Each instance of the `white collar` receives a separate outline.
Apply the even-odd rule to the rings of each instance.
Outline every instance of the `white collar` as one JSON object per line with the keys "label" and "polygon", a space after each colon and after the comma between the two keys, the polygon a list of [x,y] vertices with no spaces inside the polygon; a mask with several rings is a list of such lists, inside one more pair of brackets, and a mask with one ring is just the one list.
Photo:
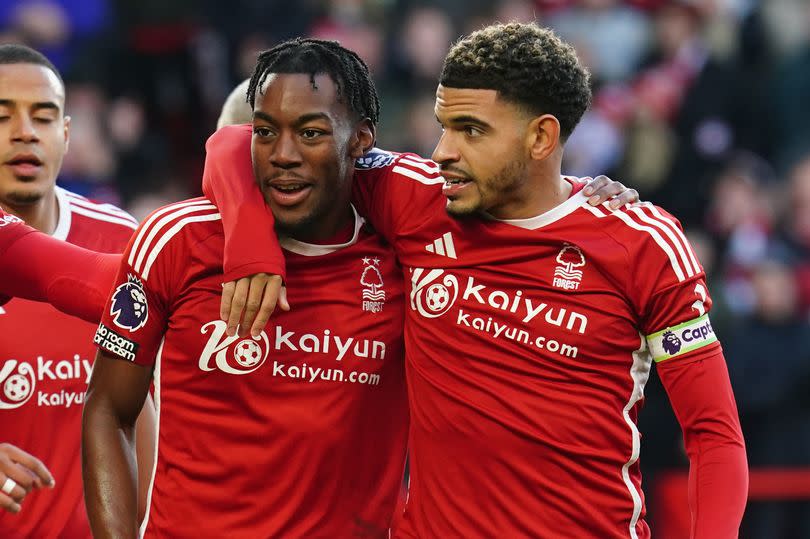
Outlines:
{"label": "white collar", "polygon": [[282,248],[294,253],[305,256],[320,256],[331,253],[354,244],[358,242],[359,232],[365,221],[357,212],[353,205],[351,207],[354,218],[354,229],[352,237],[348,242],[340,244],[324,245],[306,243],[295,239],[283,236],[279,238],[279,242]]}

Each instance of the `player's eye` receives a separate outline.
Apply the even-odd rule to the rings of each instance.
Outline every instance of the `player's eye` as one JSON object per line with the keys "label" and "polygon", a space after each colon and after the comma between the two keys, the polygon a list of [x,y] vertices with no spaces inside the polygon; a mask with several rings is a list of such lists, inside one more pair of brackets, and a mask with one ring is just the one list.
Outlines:
{"label": "player's eye", "polygon": [[270,128],[261,126],[254,126],[253,131],[253,133],[259,137],[263,138],[268,137],[272,135],[272,131]]}
{"label": "player's eye", "polygon": [[305,139],[313,139],[323,134],[323,132],[319,130],[313,129],[304,129],[301,134],[301,136]]}
{"label": "player's eye", "polygon": [[469,137],[477,137],[482,135],[484,133],[480,129],[476,127],[471,125],[466,125],[468,126],[464,126],[463,130],[465,134]]}

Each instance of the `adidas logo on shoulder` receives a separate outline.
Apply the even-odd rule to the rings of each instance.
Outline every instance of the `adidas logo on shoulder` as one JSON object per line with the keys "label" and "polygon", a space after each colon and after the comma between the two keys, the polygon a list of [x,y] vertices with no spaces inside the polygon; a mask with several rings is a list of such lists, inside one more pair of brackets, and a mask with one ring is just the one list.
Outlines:
{"label": "adidas logo on shoulder", "polygon": [[453,238],[450,232],[449,231],[425,246],[426,251],[442,256],[445,256],[453,259],[457,259]]}

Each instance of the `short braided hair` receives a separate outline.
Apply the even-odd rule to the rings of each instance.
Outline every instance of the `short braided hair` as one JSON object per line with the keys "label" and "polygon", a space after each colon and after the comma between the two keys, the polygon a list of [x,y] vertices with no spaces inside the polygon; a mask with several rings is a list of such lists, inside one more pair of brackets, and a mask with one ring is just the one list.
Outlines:
{"label": "short braided hair", "polygon": [[542,28],[534,23],[510,23],[492,25],[475,32],[453,45],[445,59],[440,78],[440,84],[446,87],[496,90],[503,99],[525,107],[533,114],[552,114],[560,121],[562,140],[567,139],[589,106],[591,101],[590,78],[589,72],[580,62],[572,46],[564,42],[550,29]]}
{"label": "short braided hair", "polygon": [[338,99],[343,99],[352,113],[360,119],[368,118],[374,126],[379,122],[380,106],[378,95],[366,63],[354,52],[343,47],[336,41],[307,38],[296,38],[284,42],[268,50],[261,53],[247,89],[247,101],[254,109],[256,95],[269,73],[309,73],[313,80],[316,74],[325,74],[331,77],[336,86]]}

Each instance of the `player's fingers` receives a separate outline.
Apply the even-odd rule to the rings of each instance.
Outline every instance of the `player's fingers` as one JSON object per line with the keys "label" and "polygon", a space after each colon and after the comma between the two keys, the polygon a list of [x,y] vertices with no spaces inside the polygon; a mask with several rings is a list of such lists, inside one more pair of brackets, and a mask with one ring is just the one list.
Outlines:
{"label": "player's fingers", "polygon": [[[258,338],[268,322],[270,317],[274,311],[280,294],[281,284],[281,280],[280,276],[274,275],[268,278],[264,292],[262,302],[256,318],[251,327],[251,334],[254,338]],[[248,323],[246,319],[245,326]]]}
{"label": "player's fingers", "polygon": [[591,179],[583,189],[583,193],[587,196],[591,195],[597,191],[600,188],[610,181],[606,176],[601,175],[594,179]]}
{"label": "player's fingers", "polygon": [[[12,480],[20,489],[26,493],[31,491],[32,489],[41,487],[42,483],[35,474],[23,466],[16,463],[3,464],[0,474],[0,487],[4,486],[7,478]],[[8,491],[5,493],[11,495]]]}
{"label": "player's fingers", "polygon": [[638,192],[634,189],[626,189],[610,202],[610,207],[614,209],[618,208],[626,204],[631,204],[639,201],[639,197]]}
{"label": "player's fingers", "polygon": [[604,202],[619,192],[614,187],[615,182],[614,182],[605,176],[601,175],[590,182],[587,187],[591,187],[592,191],[588,201],[591,205],[595,206]]}
{"label": "player's fingers", "polygon": [[268,281],[269,275],[262,273],[250,276],[249,290],[244,313],[240,327],[240,336],[246,336],[254,325],[254,320],[257,314],[260,310],[265,308],[265,303],[267,299]]}
{"label": "player's fingers", "polygon": [[236,287],[236,282],[230,281],[223,284],[222,297],[221,295],[220,317],[222,321],[227,321],[230,316],[231,305]]}
{"label": "player's fingers", "polygon": [[30,490],[30,485],[28,489],[27,489],[10,477],[0,474],[0,488],[2,488],[2,494],[5,494],[15,502],[19,504],[21,503]]}
{"label": "player's fingers", "polygon": [[226,334],[229,336],[235,336],[246,303],[249,290],[250,278],[242,278],[237,281],[235,287],[227,323]]}
{"label": "player's fingers", "polygon": [[4,467],[3,471],[13,479],[20,484],[25,485],[29,484],[29,476],[24,475],[23,471],[29,472],[35,481],[40,481],[43,485],[51,487],[55,486],[55,481],[52,475],[48,469],[39,459],[17,447],[10,444],[3,444],[2,451],[5,457],[17,464],[18,466]]}
{"label": "player's fingers", "polygon": [[11,513],[17,513],[21,510],[21,506],[10,497],[4,493],[0,492],[0,508],[1,508]]}
{"label": "player's fingers", "polygon": [[290,307],[287,296],[287,290],[286,286],[282,285],[279,295],[278,303],[278,307],[284,311],[289,311]]}

